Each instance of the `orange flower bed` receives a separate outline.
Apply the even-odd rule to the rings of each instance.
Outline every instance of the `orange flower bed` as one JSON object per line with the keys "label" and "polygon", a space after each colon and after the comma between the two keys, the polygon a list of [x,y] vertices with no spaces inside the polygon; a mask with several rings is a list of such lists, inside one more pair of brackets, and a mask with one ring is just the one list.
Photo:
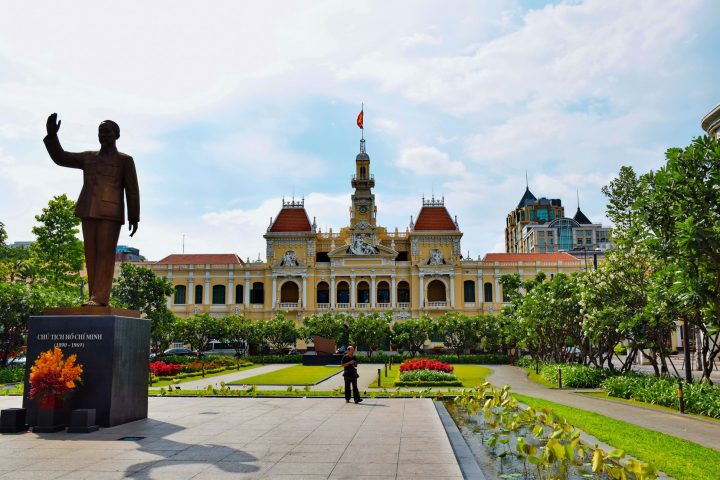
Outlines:
{"label": "orange flower bed", "polygon": [[29,399],[37,399],[39,408],[54,408],[70,392],[74,389],[81,380],[83,369],[82,365],[76,363],[77,356],[73,354],[64,359],[62,349],[56,347],[40,354],[31,369],[29,380],[30,388]]}

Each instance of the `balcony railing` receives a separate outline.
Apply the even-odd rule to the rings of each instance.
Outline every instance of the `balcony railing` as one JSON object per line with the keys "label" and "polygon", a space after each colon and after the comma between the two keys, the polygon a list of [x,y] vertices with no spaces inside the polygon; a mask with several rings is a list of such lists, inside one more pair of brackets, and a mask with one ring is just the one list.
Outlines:
{"label": "balcony railing", "polygon": [[428,307],[446,307],[447,305],[447,301],[428,301],[427,303]]}
{"label": "balcony railing", "polygon": [[371,306],[370,305],[369,303],[356,303],[355,307],[357,308],[355,309],[367,309]]}
{"label": "balcony railing", "polygon": [[350,307],[350,303],[336,303],[336,308],[339,309],[349,309]]}
{"label": "balcony railing", "polygon": [[282,302],[280,303],[279,304],[279,308],[283,310],[297,309],[300,303],[296,302]]}
{"label": "balcony railing", "polygon": [[398,308],[403,309],[407,309],[410,307],[410,303],[408,302],[398,302],[397,305]]}
{"label": "balcony railing", "polygon": [[328,303],[319,303],[318,302],[317,307],[319,310],[326,310],[330,309],[330,304]]}
{"label": "balcony railing", "polygon": [[385,310],[390,308],[390,303],[377,303],[376,306],[377,309],[381,309]]}

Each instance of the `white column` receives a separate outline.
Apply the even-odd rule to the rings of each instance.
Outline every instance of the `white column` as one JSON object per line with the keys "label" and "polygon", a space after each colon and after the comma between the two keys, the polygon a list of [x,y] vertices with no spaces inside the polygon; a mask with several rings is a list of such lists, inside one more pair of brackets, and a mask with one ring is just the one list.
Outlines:
{"label": "white column", "polygon": [[419,308],[424,308],[424,282],[423,273],[419,273]]}
{"label": "white column", "polygon": [[454,273],[450,273],[450,287],[449,302],[451,307],[455,307],[455,298],[454,277]]}
{"label": "white column", "polygon": [[303,283],[302,288],[303,289],[302,296],[302,303],[301,307],[303,308],[307,308],[307,297],[306,293],[307,287],[307,279],[306,275],[303,275],[302,278]]}
{"label": "white column", "polygon": [[205,282],[204,295],[204,304],[210,304],[210,273],[206,272]]}
{"label": "white column", "polygon": [[228,288],[227,286],[228,291],[226,297],[226,304],[230,305],[234,304],[233,297],[234,299],[234,286],[233,273],[231,270],[229,273],[228,284]]}
{"label": "white column", "polygon": [[391,307],[393,310],[396,306],[396,281],[395,274],[391,274]]}
{"label": "white column", "polygon": [[244,304],[246,308],[249,308],[250,302],[250,297],[251,283],[249,277],[249,272],[247,272],[246,275],[244,283]]}
{"label": "white column", "polygon": [[376,278],[375,274],[371,274],[371,289],[370,293],[371,299],[371,308],[374,309],[376,305]]}
{"label": "white column", "polygon": [[272,309],[276,309],[276,297],[277,283],[277,279],[275,275],[273,275],[272,280]]}
{"label": "white column", "polygon": [[330,305],[332,309],[334,309],[336,304],[336,293],[335,276],[331,274],[330,281]]}
{"label": "white column", "polygon": [[356,296],[356,287],[355,274],[351,274],[351,287],[350,296],[351,308],[355,308]]}
{"label": "white column", "polygon": [[194,304],[194,280],[191,276],[188,280],[188,284],[187,299],[186,304],[190,305]]}
{"label": "white column", "polygon": [[[169,309],[171,308],[174,294],[174,284],[173,287],[173,293],[169,296],[167,298],[167,308]],[[170,267],[168,272],[167,279],[172,285],[172,279],[173,277],[172,273],[171,266],[168,267]]]}
{"label": "white column", "polygon": [[479,306],[482,304],[483,300],[482,294],[484,293],[484,287],[482,277],[482,270],[478,270],[477,275],[476,301],[477,305]]}
{"label": "white column", "polygon": [[497,303],[501,303],[500,287],[499,278],[496,273],[494,278],[495,298],[495,302]]}

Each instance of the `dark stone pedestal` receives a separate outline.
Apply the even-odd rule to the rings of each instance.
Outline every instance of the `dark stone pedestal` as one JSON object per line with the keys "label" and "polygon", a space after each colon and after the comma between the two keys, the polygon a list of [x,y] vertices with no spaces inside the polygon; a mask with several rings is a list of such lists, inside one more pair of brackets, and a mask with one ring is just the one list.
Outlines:
{"label": "dark stone pedestal", "polygon": [[303,357],[303,365],[308,366],[340,365],[343,355],[339,354],[316,354],[318,355],[305,354]]}
{"label": "dark stone pedestal", "polygon": [[0,433],[14,433],[23,432],[28,430],[28,426],[26,422],[26,409],[22,408],[10,408],[0,411]]}
{"label": "dark stone pedestal", "polygon": [[30,388],[28,382],[29,371],[39,354],[56,346],[62,349],[64,355],[77,354],[77,360],[83,367],[82,382],[65,400],[64,408],[57,411],[59,423],[70,424],[70,411],[78,409],[96,409],[96,423],[104,428],[140,419],[147,418],[148,404],[147,388],[150,326],[149,320],[116,315],[83,315],[87,311],[79,307],[73,315],[48,315],[31,317],[29,323],[27,359],[23,405],[27,410],[27,420],[30,425],[38,425],[38,409],[35,401],[28,398]]}
{"label": "dark stone pedestal", "polygon": [[70,424],[67,430],[68,433],[88,433],[96,431],[100,428],[96,423],[96,409],[77,409],[72,411]]}
{"label": "dark stone pedestal", "polygon": [[65,430],[65,424],[62,417],[64,417],[64,409],[37,409],[36,416],[37,423],[32,428],[32,433],[52,433]]}

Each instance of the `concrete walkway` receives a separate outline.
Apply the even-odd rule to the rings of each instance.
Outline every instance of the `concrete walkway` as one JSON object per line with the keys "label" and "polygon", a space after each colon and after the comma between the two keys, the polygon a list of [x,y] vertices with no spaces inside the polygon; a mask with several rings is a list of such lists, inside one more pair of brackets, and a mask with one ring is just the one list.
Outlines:
{"label": "concrete walkway", "polygon": [[529,380],[526,371],[520,368],[506,365],[492,366],[494,372],[486,379],[495,386],[510,385],[514,392],[555,402],[577,408],[594,412],[612,418],[688,440],[707,447],[720,451],[720,423],[669,412],[602,399],[580,394],[578,390],[561,390],[543,386]]}
{"label": "concrete walkway", "polygon": [[[367,399],[359,405],[345,403],[343,399],[213,398],[156,398],[149,398],[149,418],[88,434],[57,433],[40,435],[31,433],[0,435],[0,479],[40,479],[107,480],[125,478],[164,480],[281,479],[450,479],[461,480],[462,473],[433,402],[428,399]],[[0,397],[0,409],[21,406],[21,397]],[[127,441],[117,441],[126,436],[143,437]]]}

